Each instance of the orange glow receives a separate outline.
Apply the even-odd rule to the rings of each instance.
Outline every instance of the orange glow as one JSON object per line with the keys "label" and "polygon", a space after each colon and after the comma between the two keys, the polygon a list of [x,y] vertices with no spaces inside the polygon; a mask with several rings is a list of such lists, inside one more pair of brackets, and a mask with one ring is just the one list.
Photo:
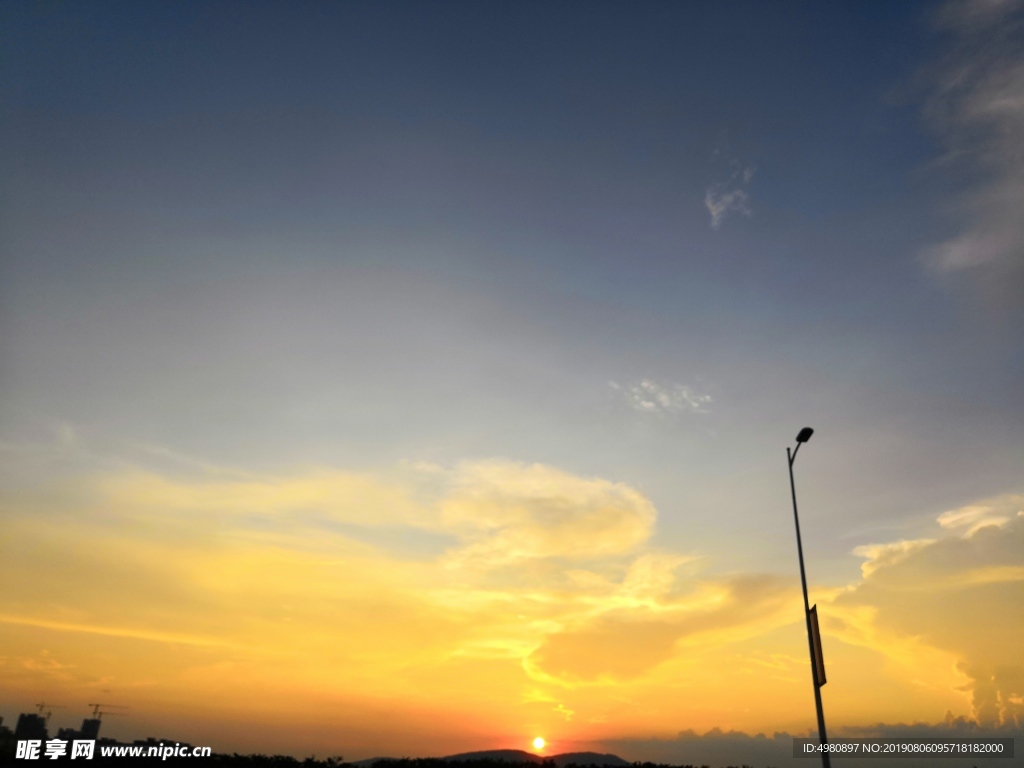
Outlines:
{"label": "orange glow", "polygon": [[[654,513],[649,501],[631,488],[545,469],[492,463],[457,475],[457,493],[421,507],[399,482],[316,473],[296,479],[215,485],[162,478],[104,477],[63,515],[37,515],[29,503],[6,523],[6,535],[31,546],[8,548],[1,561],[0,662],[11,707],[38,701],[110,701],[130,707],[134,717],[103,723],[108,735],[136,738],[167,733],[221,750],[337,754],[357,760],[390,751],[427,756],[520,744],[523,731],[558,733],[558,744],[579,748],[636,733],[671,738],[681,730],[806,731],[809,672],[798,582],[762,573],[703,578],[688,558],[646,548]],[[1019,599],[1018,565],[992,561],[1001,578],[966,579],[978,566],[949,552],[1017,551],[1000,543],[1024,526],[1023,516],[958,537],[951,534],[942,554],[930,543],[867,552],[873,559],[861,585],[812,592],[822,618],[831,723],[896,722],[971,714],[971,654],[1013,659],[1018,650],[1000,638],[1020,637],[1020,613],[999,608]],[[353,505],[352,494],[366,501],[359,514],[447,538],[443,551],[413,556],[366,543],[350,533],[357,515],[346,507],[336,512],[347,528],[302,513],[312,503]],[[1007,623],[995,636],[961,642],[954,613],[935,611],[930,646],[893,611],[910,594],[914,601],[959,599],[985,605]],[[562,540],[579,532],[601,555],[575,561]],[[296,511],[285,502],[295,492]]]}

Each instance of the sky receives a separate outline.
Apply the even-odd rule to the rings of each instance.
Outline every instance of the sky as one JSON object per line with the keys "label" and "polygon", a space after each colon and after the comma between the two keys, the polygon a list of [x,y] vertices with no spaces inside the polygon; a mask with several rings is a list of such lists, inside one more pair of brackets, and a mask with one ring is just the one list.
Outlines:
{"label": "sky", "polygon": [[41,701],[55,704],[53,724],[75,725],[96,700],[128,708],[103,724],[106,735],[168,737],[237,752],[427,756],[548,742],[545,754],[586,749],[678,763],[731,749],[761,760],[778,735],[816,732],[785,449],[804,425],[816,430],[794,465],[811,604],[818,605],[828,682],[821,692],[830,734],[898,733],[907,726],[1020,732],[1024,718],[1024,271],[1024,9],[1021,2],[355,2],[0,3],[0,665],[4,722]]}

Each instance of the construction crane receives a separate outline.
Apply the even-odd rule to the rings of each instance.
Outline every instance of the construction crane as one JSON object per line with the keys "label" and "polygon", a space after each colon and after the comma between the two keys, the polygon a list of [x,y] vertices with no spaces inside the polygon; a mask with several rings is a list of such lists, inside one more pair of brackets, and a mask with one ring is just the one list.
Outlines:
{"label": "construction crane", "polygon": [[124,712],[117,712],[105,711],[112,709],[128,709],[128,707],[123,706],[98,703],[89,703],[87,706],[93,707],[93,718],[98,720],[102,718],[103,715],[124,715]]}
{"label": "construction crane", "polygon": [[47,704],[43,702],[34,706],[38,707],[40,715],[43,715],[45,709],[46,711],[45,716],[47,723],[52,715],[52,710],[58,708],[64,708],[64,705],[59,705]]}

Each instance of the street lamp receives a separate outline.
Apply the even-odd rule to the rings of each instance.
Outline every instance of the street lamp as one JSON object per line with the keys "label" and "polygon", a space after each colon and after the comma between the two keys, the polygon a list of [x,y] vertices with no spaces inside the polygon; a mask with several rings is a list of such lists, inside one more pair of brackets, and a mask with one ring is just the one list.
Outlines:
{"label": "street lamp", "polygon": [[816,608],[809,606],[808,595],[796,499],[793,465],[800,445],[807,442],[813,434],[813,429],[805,426],[796,436],[797,446],[792,451],[787,446],[787,452],[798,553],[805,611],[805,617],[808,636],[813,686],[814,690],[823,768],[830,768],[830,756],[826,750],[827,740],[820,689],[826,682]]}

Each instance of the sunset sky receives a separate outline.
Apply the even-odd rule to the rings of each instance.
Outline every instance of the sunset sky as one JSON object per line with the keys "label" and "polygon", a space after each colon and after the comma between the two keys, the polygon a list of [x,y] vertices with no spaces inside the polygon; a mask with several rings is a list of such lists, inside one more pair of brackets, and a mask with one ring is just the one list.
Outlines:
{"label": "sunset sky", "polygon": [[103,725],[106,736],[169,737],[228,751],[423,756],[496,748],[611,751],[628,759],[686,760],[707,732],[806,734],[816,728],[785,451],[803,425],[816,430],[795,464],[811,602],[818,604],[828,679],[822,695],[831,734],[961,720],[1003,731],[1024,729],[1024,3],[1018,2],[395,2],[7,2],[0,4],[0,678],[0,715],[8,725],[39,701],[58,703],[51,723],[76,726],[96,700],[130,708]]}

